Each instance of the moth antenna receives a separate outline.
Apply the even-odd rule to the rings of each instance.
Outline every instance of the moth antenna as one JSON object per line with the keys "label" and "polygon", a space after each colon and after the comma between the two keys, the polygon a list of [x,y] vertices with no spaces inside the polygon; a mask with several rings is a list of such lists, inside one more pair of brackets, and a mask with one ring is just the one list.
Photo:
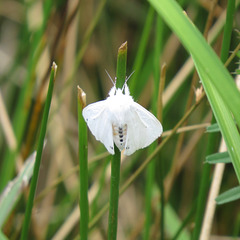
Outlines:
{"label": "moth antenna", "polygon": [[111,77],[109,73],[108,73],[106,69],[105,70],[105,71],[110,79],[114,86],[116,85],[116,81],[114,82]]}
{"label": "moth antenna", "polygon": [[127,82],[133,74],[135,71],[135,69],[127,78],[126,76],[125,82],[123,86],[122,91],[124,89],[126,84],[127,84]]}
{"label": "moth antenna", "polygon": [[126,78],[125,83],[126,85],[127,81],[128,81],[135,71],[135,70]]}

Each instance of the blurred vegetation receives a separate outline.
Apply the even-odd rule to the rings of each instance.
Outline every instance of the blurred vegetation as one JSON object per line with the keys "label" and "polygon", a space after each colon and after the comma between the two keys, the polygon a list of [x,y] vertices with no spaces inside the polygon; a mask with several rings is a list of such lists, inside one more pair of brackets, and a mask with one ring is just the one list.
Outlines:
{"label": "blurred vegetation", "polygon": [[[21,232],[29,191],[29,184],[20,176],[26,160],[37,148],[52,62],[56,62],[58,68],[48,122],[45,147],[43,153],[28,239],[79,239],[79,194],[77,84],[83,89],[87,96],[87,104],[106,98],[112,85],[105,72],[105,68],[113,79],[116,75],[117,51],[123,42],[128,41],[127,76],[134,72],[128,83],[133,97],[138,103],[155,113],[158,105],[156,94],[162,66],[166,64],[166,76],[165,88],[162,97],[163,107],[161,111],[164,133],[160,141],[164,141],[170,132],[196,102],[195,94],[200,91],[201,83],[189,54],[173,32],[147,1],[93,1],[63,0],[27,1],[1,0],[0,5],[0,190],[3,194],[0,197],[0,220],[1,218],[1,197],[5,199],[13,183],[19,182],[23,185],[14,197],[15,203],[1,227],[0,239],[19,239]],[[198,104],[183,125],[182,133],[174,135],[165,143],[155,161],[163,161],[164,165],[157,165],[151,172],[143,170],[122,194],[119,200],[118,229],[118,239],[174,239],[191,239],[197,219],[197,201],[202,200],[205,208],[207,201],[199,195],[205,162],[210,134],[217,140],[211,153],[219,152],[221,133],[207,133],[206,128],[211,124],[212,114],[211,107],[206,97]],[[110,178],[110,159],[103,145],[89,133],[88,157],[88,166],[89,186],[88,190],[89,206],[89,239],[107,239],[107,214],[101,214],[109,200]],[[227,0],[211,1],[203,1],[178,0],[178,2],[203,36],[208,37],[209,43],[219,57],[221,52],[227,4]],[[220,239],[220,236],[239,237],[240,211],[239,199],[237,201],[217,206],[212,224],[210,239]],[[120,182],[120,189],[152,152],[144,149],[122,160]],[[239,44],[239,33],[240,17],[237,0],[235,11],[230,13],[234,16],[230,40],[229,56]],[[221,184],[220,193],[235,187],[239,184],[232,165],[226,164]],[[236,72],[240,59],[235,55],[227,67],[238,85]],[[210,180],[214,179],[213,170],[216,165],[209,165],[207,194],[210,188]],[[164,205],[161,205],[161,188],[160,179],[164,184]],[[164,224],[161,224],[162,211],[160,206],[164,207]],[[150,193],[150,201],[148,206],[146,193],[148,189]],[[150,188],[146,184],[152,176],[153,182]],[[188,129],[192,124],[195,129]]]}

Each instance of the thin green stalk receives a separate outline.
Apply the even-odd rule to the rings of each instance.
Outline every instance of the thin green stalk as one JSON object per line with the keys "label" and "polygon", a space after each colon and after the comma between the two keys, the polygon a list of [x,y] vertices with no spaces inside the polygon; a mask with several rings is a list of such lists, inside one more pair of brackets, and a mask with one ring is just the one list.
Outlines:
{"label": "thin green stalk", "polygon": [[[159,169],[159,176],[158,181],[159,179],[159,185],[161,196],[160,205],[161,213],[160,224],[160,228],[161,240],[165,239],[164,238],[165,220],[165,190],[164,186],[165,166],[164,161],[165,160],[161,159],[156,163],[158,163],[156,169]],[[166,64],[163,64],[161,70],[160,82],[159,86],[158,101],[158,113],[157,115],[159,120],[162,122],[162,110],[163,112],[162,96],[165,84],[166,76]]]}
{"label": "thin green stalk", "polygon": [[[115,240],[117,239],[117,235],[118,213],[118,209],[119,191],[120,173],[121,157],[121,153],[115,145],[114,148],[115,153],[112,158],[111,165],[111,175],[110,194],[109,209],[108,230],[108,240]],[[117,66],[116,76],[117,78],[116,83],[116,87],[118,88],[122,88],[122,87],[125,82],[126,73],[127,53],[127,41],[120,46],[120,47],[118,51]]]}
{"label": "thin green stalk", "polygon": [[89,42],[94,30],[99,22],[99,18],[100,18],[107,1],[105,0],[101,0],[101,1],[98,6],[97,10],[92,21],[88,28],[83,37],[83,42],[82,40],[81,46],[78,52],[77,53],[73,67],[71,70],[69,75],[62,89],[60,97],[62,98],[65,94],[70,86],[78,69],[87,48]]}
{"label": "thin green stalk", "polygon": [[117,79],[116,82],[116,88],[122,88],[125,82],[126,74],[127,55],[127,41],[120,46],[120,47],[118,51],[117,67],[116,74]]}
{"label": "thin green stalk", "polygon": [[[157,18],[156,30],[155,53],[154,63],[155,67],[154,72],[154,77],[155,87],[153,103],[153,109],[155,114],[158,113],[159,119],[162,123],[162,95],[165,83],[165,76],[166,70],[163,66],[163,74],[160,70],[160,57],[162,52],[163,46],[164,27],[165,25],[162,18],[158,15]],[[160,228],[160,239],[163,240],[164,238],[164,211],[165,213],[164,204],[165,197],[164,190],[164,159],[162,159],[159,154],[156,164],[157,163],[155,168],[159,172],[157,172],[156,176],[158,176],[159,187],[161,195],[160,206],[161,211]],[[157,105],[158,107],[160,109],[157,109]],[[160,102],[157,101],[160,100]]]}
{"label": "thin green stalk", "polygon": [[80,210],[80,238],[83,240],[87,240],[88,238],[88,229],[89,213],[88,192],[88,155],[87,134],[87,125],[82,115],[82,111],[83,109],[86,105],[86,96],[85,94],[79,86],[78,89],[78,129],[79,135],[78,133],[79,139],[79,166],[80,188],[80,198],[79,202]]}
{"label": "thin green stalk", "polygon": [[141,38],[138,49],[137,53],[133,67],[133,69],[135,72],[131,79],[131,80],[129,83],[130,92],[137,98],[139,95],[140,91],[138,91],[139,85],[139,75],[142,69],[142,67],[145,55],[148,39],[150,35],[150,31],[152,30],[152,24],[154,15],[154,11],[152,7],[153,6],[149,6],[148,12],[145,23]]}
{"label": "thin green stalk", "polygon": [[[157,15],[156,34],[155,46],[154,57],[154,67],[153,71],[154,79],[154,92],[152,100],[152,110],[155,115],[156,115],[157,111],[157,106],[159,97],[158,96],[159,90],[160,68],[160,57],[163,46],[162,38],[163,34],[163,29],[164,25],[162,20],[159,15],[158,17]],[[151,221],[152,217],[151,210],[151,206],[152,192],[154,184],[155,174],[156,168],[156,160],[154,160],[148,165],[146,173],[146,178],[145,201],[145,225],[144,238],[145,240],[149,239],[150,235]],[[158,162],[160,167],[161,168],[157,168],[157,171],[160,170],[161,172],[162,173],[158,172],[156,174],[159,178],[159,182],[163,182],[162,166],[163,162],[161,159],[157,159],[162,163]],[[158,143],[154,143],[149,149],[151,152],[156,148],[157,144]],[[163,187],[162,189],[163,184],[160,183],[160,186],[161,196],[163,196]],[[162,205],[161,214],[161,219],[162,217],[162,213],[164,212],[164,208]],[[163,229],[161,229],[161,234],[163,233]]]}
{"label": "thin green stalk", "polygon": [[227,61],[229,52],[230,44],[231,40],[231,36],[233,24],[233,20],[235,11],[235,0],[228,0],[227,10],[226,21],[224,28],[224,32],[222,45],[221,52],[221,59],[223,63]]}
{"label": "thin green stalk", "polygon": [[[205,205],[210,183],[210,179],[211,167],[209,164],[204,164],[203,167],[202,171],[200,184],[199,189],[199,193],[197,197],[197,206],[195,218],[195,225],[193,235],[193,240],[195,240],[199,239],[202,223],[204,215]],[[216,134],[210,134],[208,141],[208,145],[206,153],[211,153],[215,150],[216,146],[215,146],[214,142],[216,138]]]}
{"label": "thin green stalk", "polygon": [[29,108],[35,80],[34,75],[37,63],[43,48],[44,42],[42,38],[50,11],[52,3],[52,1],[48,0],[44,2],[43,8],[44,10],[43,22],[40,28],[37,32],[33,34],[33,39],[32,41],[30,54],[29,58],[27,75],[21,91],[18,99],[15,111],[13,118],[13,126],[17,141],[18,146],[16,150],[12,151],[8,148],[3,159],[2,170],[0,173],[0,192],[4,188],[7,183],[12,177],[14,172],[15,166],[15,160],[20,147],[29,113]]}
{"label": "thin green stalk", "polygon": [[[145,196],[145,222],[144,235],[143,239],[146,240],[148,240],[150,236],[151,223],[152,217],[151,210],[152,212],[151,204],[152,196],[152,192],[154,184],[155,170],[156,166],[156,162],[154,160],[152,161],[151,161],[147,167],[146,172],[146,177]],[[152,148],[153,147],[149,148],[152,149]]]}
{"label": "thin green stalk", "polygon": [[182,222],[182,223],[178,230],[172,239],[173,240],[177,240],[180,235],[183,231],[184,229],[190,222],[191,221],[196,209],[196,201],[195,201],[186,217],[185,218]]}
{"label": "thin green stalk", "polygon": [[111,163],[111,176],[110,195],[109,211],[108,226],[108,240],[115,240],[117,239],[117,235],[118,215],[118,210],[119,190],[120,173],[121,157],[121,153],[118,148],[114,144],[114,149],[115,153],[112,158]]}
{"label": "thin green stalk", "polygon": [[55,79],[57,69],[57,65],[53,62],[50,78],[47,97],[46,99],[43,116],[40,133],[38,145],[36,158],[34,168],[32,179],[30,187],[30,191],[27,204],[24,221],[22,230],[21,235],[21,240],[25,240],[28,239],[27,234],[28,236],[28,231],[30,223],[31,216],[36,188],[40,166],[42,153],[46,131],[49,112],[52,96]]}

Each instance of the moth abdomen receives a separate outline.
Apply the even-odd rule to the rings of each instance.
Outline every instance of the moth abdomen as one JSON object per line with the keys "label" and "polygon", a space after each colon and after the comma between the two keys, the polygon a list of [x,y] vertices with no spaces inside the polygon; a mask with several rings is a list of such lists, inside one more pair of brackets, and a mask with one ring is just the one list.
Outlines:
{"label": "moth abdomen", "polygon": [[126,124],[122,125],[118,126],[120,125],[113,124],[112,126],[113,130],[113,138],[114,142],[119,149],[122,150],[125,148],[126,140],[127,130],[127,126]]}

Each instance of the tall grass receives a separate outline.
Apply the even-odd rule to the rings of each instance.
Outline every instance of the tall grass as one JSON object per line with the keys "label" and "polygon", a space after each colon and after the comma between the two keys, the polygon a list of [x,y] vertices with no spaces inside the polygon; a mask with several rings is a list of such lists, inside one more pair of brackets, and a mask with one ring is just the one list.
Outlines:
{"label": "tall grass", "polygon": [[[240,115],[239,111],[240,95],[235,83],[236,71],[238,67],[239,33],[233,30],[240,28],[236,14],[240,2],[222,0],[217,3],[197,1],[152,0],[139,2],[95,1],[86,3],[79,1],[52,1],[20,2],[3,0],[0,4],[0,25],[1,29],[0,48],[0,95],[0,188],[2,193],[0,198],[1,239],[20,239],[21,234],[24,239],[57,239],[105,239],[113,233],[109,239],[152,239],[198,239],[202,230],[203,218],[211,182],[214,165],[205,162],[206,157],[217,152],[219,148],[219,141],[222,136],[227,146],[228,163],[225,168],[220,193],[227,192],[218,198],[218,203],[225,203],[214,210],[218,217],[212,220],[211,236],[239,236],[239,197],[238,188],[240,177]],[[123,157],[120,171],[120,155],[114,163],[119,165],[116,175],[120,180],[116,185],[112,185],[110,174],[110,158],[104,147],[89,133],[86,140],[86,126],[81,118],[81,109],[77,102],[77,84],[83,89],[87,96],[87,104],[105,99],[112,86],[105,73],[105,69],[113,76],[123,79],[135,71],[128,82],[131,94],[136,101],[162,119],[164,132],[159,142],[152,144],[149,148],[140,150],[129,157]],[[40,127],[43,118],[50,73],[50,65],[54,60],[58,66],[58,80],[55,84],[46,134],[41,133]],[[45,134],[46,142],[40,163],[38,155],[31,182],[28,181],[30,172],[24,177],[29,166],[23,162],[37,149]],[[128,41],[128,53],[126,69],[120,73],[117,63],[117,50],[124,41]],[[211,126],[213,115],[217,124],[217,133],[206,132],[206,126]],[[159,89],[164,77],[166,82],[163,92]],[[221,161],[222,154],[214,156],[215,163]],[[108,215],[113,216],[114,222],[107,224]],[[8,202],[7,211],[1,211]],[[117,209],[118,215],[111,214]],[[204,93],[199,90],[202,84]],[[113,207],[112,201],[118,204]]]}

